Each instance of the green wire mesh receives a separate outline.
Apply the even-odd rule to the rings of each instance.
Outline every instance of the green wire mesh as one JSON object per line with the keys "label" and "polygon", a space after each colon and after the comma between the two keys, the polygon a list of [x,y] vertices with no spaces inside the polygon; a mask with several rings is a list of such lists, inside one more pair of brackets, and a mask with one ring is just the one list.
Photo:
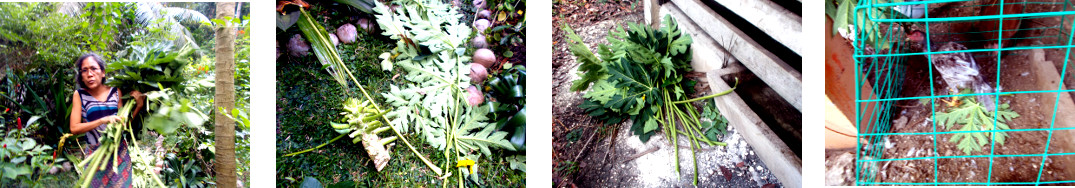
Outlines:
{"label": "green wire mesh", "polygon": [[[1060,93],[1075,91],[1063,89],[1063,82],[1071,53],[1073,29],[1065,29],[1073,20],[1065,17],[1075,14],[1068,0],[1057,1],[1037,0],[981,0],[977,1],[953,0],[914,1],[910,0],[851,0],[856,6],[852,18],[854,27],[854,48],[856,92],[855,123],[858,128],[860,140],[856,148],[855,185],[1050,185],[1075,183],[1075,178],[1064,180],[1047,180],[1042,177],[1048,157],[1075,156],[1075,153],[1062,153],[1049,150],[1054,131],[1075,130],[1070,127],[1059,127],[1055,126],[1058,105],[1054,105],[1053,114],[1043,114],[1045,120],[1052,117],[1048,128],[1022,128],[1013,126],[1007,130],[970,131],[975,132],[1002,132],[1035,131],[1047,132],[1044,150],[1038,153],[996,155],[997,143],[991,140],[985,155],[967,155],[962,152],[953,152],[951,156],[938,153],[938,145],[956,144],[939,140],[944,136],[968,131],[944,130],[943,126],[929,120],[933,132],[892,132],[893,118],[900,116],[896,102],[907,100],[912,101],[929,100],[932,120],[937,118],[939,99],[966,96],[989,95],[1000,105],[1000,96],[1036,93],[1056,93],[1058,101],[1040,101],[1040,103],[1059,103]],[[948,89],[938,88],[931,60],[935,54],[970,52],[983,69],[996,65],[996,75],[982,74],[986,81],[995,84],[995,88],[1001,88],[1002,56],[1029,56],[1027,52],[1032,49],[1059,49],[1064,55],[1063,67],[1060,71],[1061,81],[1055,90],[1019,91],[998,90],[994,93],[962,94],[942,94]],[[939,160],[989,158],[989,171],[981,182],[953,182],[939,181]],[[917,160],[931,161],[933,166],[919,166],[915,168],[932,168],[932,178],[918,182],[881,182],[878,177],[882,162],[893,161],[912,161]],[[993,172],[993,162],[995,158],[1010,158],[1014,157],[1032,157],[1041,162],[1036,165],[1036,174],[1025,174],[1036,181],[1011,182],[997,179]],[[925,157],[884,157],[886,137],[897,135],[932,137],[933,147],[921,146],[930,151]],[[901,92],[909,76],[905,69],[911,66],[928,67],[929,94],[922,96],[909,96]],[[951,11],[977,11],[973,16],[956,16],[930,15],[931,11],[926,11],[924,18],[909,18],[894,10],[896,6],[925,5],[927,10],[939,7]],[[921,51],[906,51],[910,43],[906,40],[908,28],[923,31],[926,35]],[[936,52],[931,51],[942,42],[955,42],[967,46],[969,50]],[[958,32],[929,31],[961,24],[973,24],[976,29]],[[1041,19],[1059,19],[1058,26],[1028,26],[1027,22],[1034,22]],[[1036,40],[1041,42],[1031,45],[1012,45],[1021,40]],[[992,8],[997,11],[993,14],[982,14],[982,9]],[[1012,27],[1012,21],[1024,22],[1023,27]],[[1020,38],[1011,38],[1010,32],[1023,33]],[[980,59],[995,59],[995,63],[983,63]],[[988,48],[991,43],[996,48]],[[1027,7],[1042,8],[1036,10]]]}

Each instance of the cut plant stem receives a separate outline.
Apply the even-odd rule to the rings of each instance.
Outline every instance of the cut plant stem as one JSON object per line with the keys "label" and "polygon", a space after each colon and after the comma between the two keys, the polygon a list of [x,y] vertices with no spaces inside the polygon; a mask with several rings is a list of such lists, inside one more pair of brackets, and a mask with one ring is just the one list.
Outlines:
{"label": "cut plant stem", "polygon": [[[676,123],[675,118],[670,118],[668,126],[672,128],[670,128],[673,140],[672,145],[678,145],[678,135],[676,129]],[[673,147],[675,155],[675,161],[677,176],[680,172],[679,157],[678,147]],[[676,108],[675,103],[668,105],[664,107],[669,108],[669,115],[673,117],[677,114],[675,112]],[[663,94],[666,101],[671,101],[670,95],[669,95],[666,90]]]}
{"label": "cut plant stem", "polygon": [[329,144],[337,140],[346,136],[348,135],[344,134],[340,134],[340,135],[331,140],[327,142],[317,146],[313,148],[311,148],[297,152],[287,154],[282,156],[283,157],[287,157],[296,155],[311,151],[316,150]]}
{"label": "cut plant stem", "polygon": [[731,89],[722,92],[709,95],[692,99],[680,101],[674,101],[673,104],[687,103],[701,100],[708,99],[728,94],[735,90],[739,82],[738,78],[735,78],[735,83]]}

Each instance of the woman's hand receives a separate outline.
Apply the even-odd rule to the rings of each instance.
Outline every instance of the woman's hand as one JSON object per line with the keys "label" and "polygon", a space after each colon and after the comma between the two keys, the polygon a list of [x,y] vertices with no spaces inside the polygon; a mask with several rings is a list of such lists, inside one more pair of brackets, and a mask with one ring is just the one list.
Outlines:
{"label": "woman's hand", "polygon": [[130,95],[134,97],[135,101],[135,108],[132,113],[130,117],[136,117],[141,110],[144,105],[146,97],[146,95],[139,91],[135,90],[130,93]]}
{"label": "woman's hand", "polygon": [[134,97],[136,101],[144,101],[146,97],[147,96],[139,91],[135,90],[136,91],[132,91],[130,95]]}
{"label": "woman's hand", "polygon": [[118,116],[114,115],[110,115],[99,119],[96,121],[100,121],[101,124],[107,124],[117,122],[121,120],[122,120],[122,118]]}

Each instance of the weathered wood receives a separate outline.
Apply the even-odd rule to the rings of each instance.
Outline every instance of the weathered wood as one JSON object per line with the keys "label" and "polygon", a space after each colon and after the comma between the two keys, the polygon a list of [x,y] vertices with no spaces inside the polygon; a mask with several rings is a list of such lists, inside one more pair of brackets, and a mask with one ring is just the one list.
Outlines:
{"label": "weathered wood", "polygon": [[642,0],[644,5],[644,11],[643,11],[645,23],[651,26],[655,26],[659,25],[660,21],[661,21],[658,12],[658,10],[660,7],[658,0]]}
{"label": "weathered wood", "polygon": [[[713,98],[716,107],[729,121],[729,125],[733,126],[744,139],[755,151],[758,156],[766,166],[779,180],[785,187],[796,188],[802,187],[802,162],[788,146],[782,142],[780,138],[773,132],[769,128],[744,102],[737,92]],[[731,88],[720,78],[718,70],[714,70],[707,73],[707,79],[713,92],[722,92]]]}
{"label": "weathered wood", "polygon": [[748,36],[740,30],[734,27],[731,23],[708,8],[698,0],[672,0],[673,3],[667,3],[661,6],[668,6],[669,13],[680,22],[689,19],[696,23],[706,23],[699,27],[710,36],[721,36],[722,38],[716,41],[721,46],[725,47],[736,59],[740,61],[757,76],[766,83],[783,98],[798,110],[802,111],[801,74]]}
{"label": "weathered wood", "polygon": [[[1043,112],[1046,118],[1053,118],[1053,128],[1075,127],[1075,104],[1067,91],[1058,93],[1040,93],[1040,100],[1042,104],[1039,112]],[[1056,89],[1063,90],[1067,89],[1063,84],[1059,70],[1054,66],[1054,62],[1046,60],[1044,50],[1040,49],[1031,50],[1030,67],[1031,75],[1036,76],[1036,83],[1032,83],[1035,88],[1032,90],[1052,90]],[[1066,153],[1075,152],[1075,132],[1071,131],[1052,131],[1052,142],[1047,153]],[[1053,164],[1063,164],[1068,163],[1075,159],[1070,156],[1053,156],[1049,157]],[[1061,170],[1069,174],[1075,173],[1075,168],[1065,168]],[[1054,115],[1053,109],[1057,110]]]}
{"label": "weathered wood", "polygon": [[729,64],[729,65],[722,68],[716,69],[708,73],[714,73],[715,75],[716,76],[720,76],[739,73],[747,69],[741,65],[741,64],[736,63],[732,63],[734,64]]}
{"label": "weathered wood", "polygon": [[801,17],[773,2],[769,0],[711,0],[717,2],[727,8],[764,32],[777,41],[798,54],[802,55],[802,45],[799,41],[802,29]]}
{"label": "weathered wood", "polygon": [[825,115],[825,149],[848,149],[853,148],[860,143],[867,143],[865,139],[857,139],[858,137],[855,127],[847,117],[845,112],[840,111],[832,101],[826,98]]}
{"label": "weathered wood", "polygon": [[[688,19],[680,19],[676,19],[680,29],[691,36],[693,41],[692,46],[692,60],[691,64],[694,70],[698,72],[708,72],[711,70],[724,68],[724,64],[733,64],[738,61],[725,49],[718,44],[712,37],[707,34],[694,22]],[[670,14],[669,7],[661,5],[658,18],[663,19],[664,16]]]}
{"label": "weathered wood", "polygon": [[[834,103],[835,107],[845,115],[848,121],[855,122],[856,115],[867,117],[874,113],[874,109],[878,106],[877,102],[865,102],[860,104],[856,104],[856,97],[855,88],[859,88],[861,95],[860,99],[874,99],[879,98],[875,94],[871,85],[867,81],[860,85],[855,84],[854,61],[852,57],[853,48],[850,42],[838,35],[831,35],[832,21],[826,17],[825,46],[825,96]],[[873,131],[873,121],[864,121],[853,125],[863,132]],[[864,78],[865,75],[858,73],[859,78]],[[855,107],[856,105],[860,106],[857,113]]]}

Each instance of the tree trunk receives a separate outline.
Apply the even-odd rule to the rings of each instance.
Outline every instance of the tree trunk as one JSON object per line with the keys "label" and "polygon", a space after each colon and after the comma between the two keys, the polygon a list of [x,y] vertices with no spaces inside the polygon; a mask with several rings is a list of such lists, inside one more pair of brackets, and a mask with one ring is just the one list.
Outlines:
{"label": "tree trunk", "polygon": [[[224,115],[234,109],[235,94],[234,83],[234,54],[235,28],[228,25],[216,27],[215,36],[216,45],[215,48],[216,55],[215,70],[215,106],[214,111],[218,111],[215,116],[215,143],[216,153],[214,166],[217,186],[224,188],[235,188],[237,183],[235,148],[235,127],[233,120]],[[230,3],[216,3],[216,18],[233,17],[235,14],[235,2]],[[225,111],[220,111],[221,107]]]}

